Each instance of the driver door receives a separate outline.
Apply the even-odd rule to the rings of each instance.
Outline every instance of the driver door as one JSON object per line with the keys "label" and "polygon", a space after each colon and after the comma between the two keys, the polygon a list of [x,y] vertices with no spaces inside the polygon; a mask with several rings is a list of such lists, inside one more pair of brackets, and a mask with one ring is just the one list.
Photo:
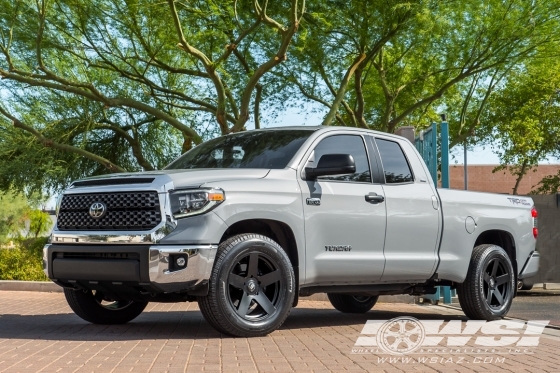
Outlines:
{"label": "driver door", "polygon": [[385,202],[366,201],[366,196],[375,193],[383,197],[383,187],[379,184],[373,183],[368,153],[363,136],[355,134],[324,136],[316,145],[307,160],[310,167],[317,163],[323,154],[351,154],[356,165],[356,173],[349,175],[320,176],[315,180],[299,180],[303,196],[306,245],[306,284],[345,284],[372,283],[380,280],[383,273],[385,262],[383,251],[385,238],[386,220]]}

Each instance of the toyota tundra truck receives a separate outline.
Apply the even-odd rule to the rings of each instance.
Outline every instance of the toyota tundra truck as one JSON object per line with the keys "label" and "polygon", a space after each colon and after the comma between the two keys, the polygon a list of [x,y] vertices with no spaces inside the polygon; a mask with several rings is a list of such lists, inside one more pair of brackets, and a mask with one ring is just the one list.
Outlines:
{"label": "toyota tundra truck", "polygon": [[264,335],[280,327],[300,297],[325,292],[334,308],[344,313],[361,313],[371,310],[380,295],[410,294],[418,296],[435,293],[437,285],[455,287],[463,311],[470,319],[495,320],[506,315],[516,294],[517,283],[538,273],[539,253],[535,251],[537,214],[531,198],[437,188],[416,148],[404,137],[356,128],[303,126],[247,131],[214,138],[186,152],[161,171],[115,174],[83,179],[72,183],[57,201],[57,221],[44,252],[44,271],[51,280],[63,287],[68,304],[80,318],[95,324],[123,324],[139,316],[149,302],[197,302],[206,321],[222,334],[247,337]]}

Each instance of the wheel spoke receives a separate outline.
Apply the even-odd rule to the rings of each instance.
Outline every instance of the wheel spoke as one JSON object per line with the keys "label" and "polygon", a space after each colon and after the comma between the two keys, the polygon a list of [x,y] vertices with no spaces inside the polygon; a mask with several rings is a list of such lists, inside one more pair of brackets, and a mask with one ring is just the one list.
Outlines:
{"label": "wheel spoke", "polygon": [[510,278],[510,274],[508,273],[505,274],[500,276],[499,275],[496,279],[496,285],[501,285],[505,283],[509,282]]}
{"label": "wheel spoke", "polygon": [[499,264],[498,260],[496,259],[494,259],[493,264],[491,276],[495,278],[496,276]]}
{"label": "wheel spoke", "polygon": [[488,291],[486,299],[488,305],[491,305],[492,296],[494,292],[490,287],[488,290]]}
{"label": "wheel spoke", "polygon": [[484,277],[483,277],[485,282],[488,284],[489,284],[490,280],[490,275],[488,273],[484,272]]}
{"label": "wheel spoke", "polygon": [[230,273],[228,277],[228,283],[236,288],[241,289],[243,289],[245,281],[245,278],[242,277],[238,275],[231,273]]}
{"label": "wheel spoke", "polygon": [[258,266],[259,254],[257,253],[251,253],[249,257],[249,260],[247,273],[247,277],[257,277],[258,273]]}
{"label": "wheel spoke", "polygon": [[255,301],[264,309],[267,314],[271,315],[276,309],[274,306],[266,296],[263,292],[259,292],[254,298]]}
{"label": "wheel spoke", "polygon": [[504,300],[502,295],[500,291],[497,289],[494,290],[494,295],[498,302],[500,306],[504,304]]}
{"label": "wheel spoke", "polygon": [[240,316],[245,317],[249,308],[252,298],[252,297],[245,293],[243,293],[243,295],[238,307],[237,312]]}
{"label": "wheel spoke", "polygon": [[264,287],[277,282],[281,280],[281,275],[280,270],[276,270],[274,271],[269,273],[265,275],[259,277],[260,285]]}

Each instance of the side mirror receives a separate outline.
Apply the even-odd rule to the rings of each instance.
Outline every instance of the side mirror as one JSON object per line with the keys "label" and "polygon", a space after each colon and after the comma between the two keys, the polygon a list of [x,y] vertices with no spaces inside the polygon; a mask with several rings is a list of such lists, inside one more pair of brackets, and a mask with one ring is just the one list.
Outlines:
{"label": "side mirror", "polygon": [[319,160],[316,168],[305,167],[306,178],[311,179],[315,179],[320,176],[335,175],[348,174],[352,174],[356,172],[355,162],[352,156],[348,154],[324,154]]}

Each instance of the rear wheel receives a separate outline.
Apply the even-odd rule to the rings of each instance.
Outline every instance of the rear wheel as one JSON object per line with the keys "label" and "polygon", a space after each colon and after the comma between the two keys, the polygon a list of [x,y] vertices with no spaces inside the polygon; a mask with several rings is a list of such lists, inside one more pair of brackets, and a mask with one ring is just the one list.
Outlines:
{"label": "rear wheel", "polygon": [[328,293],[327,295],[330,301],[334,308],[341,312],[346,313],[363,313],[367,312],[372,309],[378,300],[378,296],[365,296],[344,294],[332,293]]}
{"label": "rear wheel", "polygon": [[147,302],[129,301],[114,301],[105,299],[103,293],[89,290],[76,290],[64,288],[64,293],[67,301],[71,309],[80,317],[86,321],[96,324],[123,324],[132,320],[141,314],[147,305]]}
{"label": "rear wheel", "polygon": [[510,308],[513,300],[515,287],[515,276],[512,264],[510,259],[506,252],[499,246],[485,244],[474,248],[469,267],[467,276],[464,282],[457,286],[459,302],[466,316],[472,319],[489,320],[496,320],[506,315]]}
{"label": "rear wheel", "polygon": [[290,312],[296,287],[294,273],[287,254],[277,243],[265,236],[253,234],[239,234],[220,244],[209,283],[209,292],[207,296],[198,298],[200,310],[207,321],[217,330],[225,334],[240,337],[250,337],[266,335],[280,327]]}

